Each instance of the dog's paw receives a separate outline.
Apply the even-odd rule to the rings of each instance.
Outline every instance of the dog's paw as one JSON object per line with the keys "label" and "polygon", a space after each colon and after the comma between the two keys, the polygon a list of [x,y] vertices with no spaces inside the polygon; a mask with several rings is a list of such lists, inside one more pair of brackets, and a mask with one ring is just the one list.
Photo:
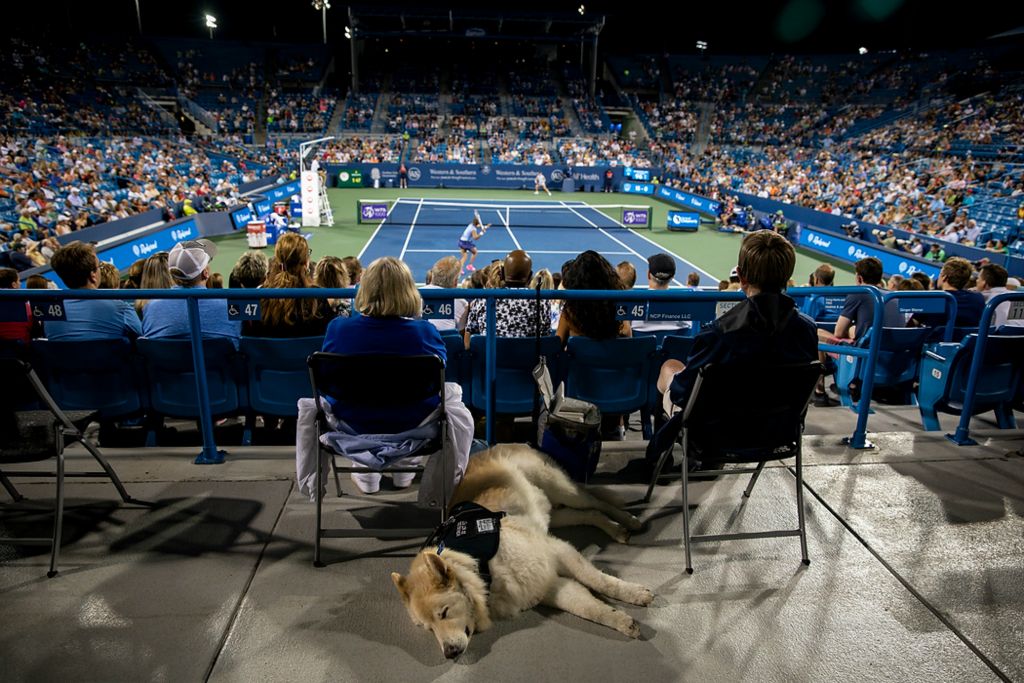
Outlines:
{"label": "dog's paw", "polygon": [[622,613],[621,616],[620,623],[616,626],[616,630],[631,638],[635,639],[639,637],[641,633],[639,623],[628,615]]}
{"label": "dog's paw", "polygon": [[638,530],[642,527],[642,523],[640,519],[628,513],[624,515],[624,519],[622,523],[625,527],[633,531]]}
{"label": "dog's paw", "polygon": [[654,599],[654,595],[652,591],[644,587],[639,587],[639,590],[636,594],[636,599],[630,602],[636,605],[645,607],[650,605]]}

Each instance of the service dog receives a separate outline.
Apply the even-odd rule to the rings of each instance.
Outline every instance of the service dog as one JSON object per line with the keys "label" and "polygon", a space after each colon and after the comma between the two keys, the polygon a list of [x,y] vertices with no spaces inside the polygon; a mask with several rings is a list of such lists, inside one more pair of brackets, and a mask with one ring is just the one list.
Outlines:
{"label": "service dog", "polygon": [[[483,520],[469,522],[487,532],[500,525],[496,548],[485,566],[470,554],[443,546],[426,547],[414,557],[408,575],[391,574],[414,625],[432,631],[445,657],[453,660],[465,651],[473,634],[487,630],[495,619],[505,619],[543,603],[616,630],[634,639],[641,633],[636,620],[595,597],[590,590],[633,605],[648,606],[654,597],[649,589],[601,572],[567,542],[548,534],[549,527],[591,525],[601,529],[618,542],[627,542],[630,531],[638,529],[641,523],[603,492],[601,499],[574,483],[560,468],[536,450],[520,445],[499,445],[470,459],[465,476],[453,495],[450,510],[468,506],[483,511]],[[463,528],[467,522],[450,519]]]}

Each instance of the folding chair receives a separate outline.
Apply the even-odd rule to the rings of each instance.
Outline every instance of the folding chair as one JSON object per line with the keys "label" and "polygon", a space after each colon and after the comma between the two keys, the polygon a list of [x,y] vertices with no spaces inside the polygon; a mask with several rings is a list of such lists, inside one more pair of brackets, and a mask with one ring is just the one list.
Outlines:
{"label": "folding chair", "polygon": [[[661,453],[647,492],[648,501],[666,460],[671,458],[676,436],[682,445],[682,463],[683,533],[687,574],[692,572],[691,543],[746,539],[799,536],[803,563],[809,565],[805,532],[802,469],[802,434],[807,407],[823,368],[819,361],[769,366],[731,364],[710,365],[701,369],[685,409],[672,417],[652,441]],[[748,498],[766,462],[795,456],[798,529],[740,533],[691,536],[688,491],[690,458],[718,465],[719,469],[701,470],[701,476],[718,476],[749,473],[753,474],[742,496]],[[753,464],[757,467],[721,468],[725,464]]]}
{"label": "folding chair", "polygon": [[[418,450],[416,454],[433,453],[440,449],[442,472],[448,473],[446,455],[447,421],[444,406],[445,378],[444,363],[439,357],[431,355],[404,356],[386,355],[348,355],[317,352],[308,358],[310,380],[317,407],[316,529],[314,565],[321,566],[321,539],[351,537],[408,538],[431,533],[434,527],[394,529],[356,529],[324,528],[322,523],[323,491],[323,458],[329,458],[329,463],[336,479],[339,472],[354,472],[365,473],[373,470],[338,465],[335,453],[320,442],[321,433],[331,431],[326,411],[331,409],[324,397],[330,397],[336,406],[341,405],[349,412],[415,409],[434,399],[439,401],[436,419],[438,436]],[[440,520],[444,520],[448,500],[452,492],[448,490],[447,476],[443,476],[442,498],[440,506]],[[423,466],[388,467],[377,472],[421,472]]]}
{"label": "folding chair", "polygon": [[[98,411],[62,411],[48,392],[28,362],[4,357],[0,361],[0,374],[11,382],[5,391],[0,392],[0,466],[43,461],[52,458],[56,460],[55,471],[0,471],[0,483],[16,503],[25,499],[10,481],[9,477],[56,477],[56,494],[53,533],[51,538],[24,538],[0,537],[0,544],[21,545],[50,545],[51,555],[48,577],[56,576],[61,541],[64,505],[64,477],[108,477],[125,503],[141,503],[128,494],[116,473],[96,447],[83,438],[83,431],[89,423],[97,418]],[[67,445],[76,442],[81,443],[102,468],[104,472],[65,472],[64,451]],[[40,401],[45,410],[19,410],[17,405],[27,399]]]}

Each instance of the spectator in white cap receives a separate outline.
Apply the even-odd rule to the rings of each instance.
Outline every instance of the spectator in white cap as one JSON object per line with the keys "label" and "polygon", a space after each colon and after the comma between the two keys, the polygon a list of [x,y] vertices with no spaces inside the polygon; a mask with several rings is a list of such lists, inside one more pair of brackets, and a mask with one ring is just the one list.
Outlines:
{"label": "spectator in white cap", "polygon": [[[216,251],[215,245],[206,239],[182,241],[171,249],[168,256],[168,268],[174,283],[173,289],[205,289],[210,276],[209,264]],[[185,300],[154,299],[145,307],[143,317],[143,336],[147,338],[188,338],[190,333],[187,305]],[[241,334],[241,323],[229,320],[227,316],[227,302],[222,299],[201,299],[199,303],[199,318],[201,333],[204,338],[231,338],[236,344]]]}
{"label": "spectator in white cap", "polygon": [[[664,253],[657,253],[648,258],[648,289],[653,290],[668,290],[675,275],[676,267],[674,258]],[[690,321],[678,321],[664,322],[649,320],[643,320],[632,323],[633,332],[656,332],[689,329],[693,326]]]}

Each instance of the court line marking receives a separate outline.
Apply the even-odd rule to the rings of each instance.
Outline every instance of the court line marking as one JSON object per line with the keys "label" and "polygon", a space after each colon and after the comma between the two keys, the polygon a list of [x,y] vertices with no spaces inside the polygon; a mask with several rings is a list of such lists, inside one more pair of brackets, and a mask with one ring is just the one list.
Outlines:
{"label": "court line marking", "polygon": [[[500,211],[496,211],[504,224],[504,226],[510,237],[518,250],[522,250],[522,247],[518,240],[511,229],[507,218],[507,214]],[[542,253],[541,251],[536,253]]]}
{"label": "court line marking", "polygon": [[[599,228],[596,224],[581,214],[572,207],[562,202],[565,205],[574,213],[587,222],[593,227],[598,230],[603,234],[631,252],[634,255],[646,262],[646,257],[634,250],[626,244],[609,233],[603,228]],[[672,282],[681,287],[684,285],[677,279],[673,278]]]}
{"label": "court line marking", "polygon": [[409,226],[405,241],[402,248],[399,258],[399,260],[403,260],[413,233],[421,208],[422,210],[423,199],[420,199],[417,209]]}
{"label": "court line marking", "polygon": [[[552,250],[532,250],[528,250],[530,254],[561,254],[578,255],[580,252],[576,250],[560,251]],[[414,249],[407,249],[407,253],[452,253],[450,249]],[[604,251],[601,253],[612,255],[622,255],[624,256],[637,255],[635,251]],[[507,254],[509,250],[503,250],[495,249],[491,250],[487,249],[478,249],[478,253],[494,253]]]}
{"label": "court line marking", "polygon": [[[620,228],[628,231],[637,237],[649,243],[664,253],[670,253],[677,259],[702,274],[706,276],[716,283],[720,280],[710,273],[684,258],[673,252],[669,252],[664,246],[660,245],[649,238],[638,233],[635,229],[629,228],[614,219],[609,217],[610,219],[619,224]],[[616,239],[617,242],[629,249],[628,245],[623,244],[622,242]],[[674,279],[673,281],[683,286],[678,280]],[[643,258],[641,254],[634,252],[638,256]],[[586,205],[579,208],[589,208]],[[607,235],[614,239],[611,235]],[[603,233],[605,231],[601,229]]]}

